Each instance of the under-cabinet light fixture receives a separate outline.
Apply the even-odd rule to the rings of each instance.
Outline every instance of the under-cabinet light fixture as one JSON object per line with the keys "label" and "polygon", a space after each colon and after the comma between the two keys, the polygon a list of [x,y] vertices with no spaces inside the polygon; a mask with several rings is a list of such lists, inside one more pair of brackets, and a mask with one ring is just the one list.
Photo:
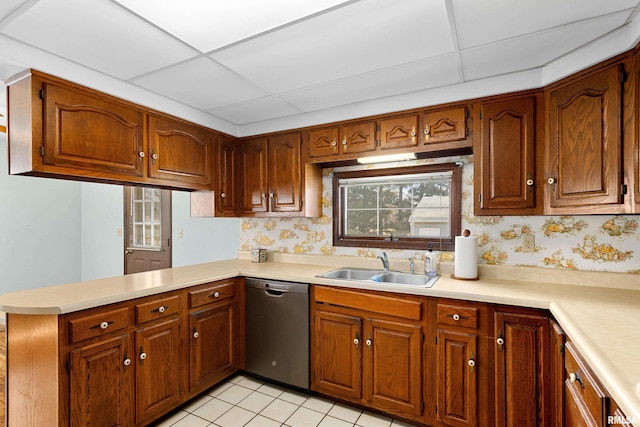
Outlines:
{"label": "under-cabinet light fixture", "polygon": [[356,159],[359,164],[366,164],[381,163],[397,161],[415,160],[417,158],[415,153],[401,153],[399,154],[392,154],[386,155],[365,157]]}

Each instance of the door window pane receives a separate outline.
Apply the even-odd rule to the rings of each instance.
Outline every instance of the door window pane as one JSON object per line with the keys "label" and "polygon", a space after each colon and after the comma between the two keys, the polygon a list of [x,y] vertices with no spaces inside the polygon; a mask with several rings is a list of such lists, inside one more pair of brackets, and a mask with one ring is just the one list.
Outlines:
{"label": "door window pane", "polygon": [[161,190],[148,188],[133,187],[131,193],[132,224],[131,222],[133,240],[132,247],[147,249],[160,249],[162,239],[161,232]]}

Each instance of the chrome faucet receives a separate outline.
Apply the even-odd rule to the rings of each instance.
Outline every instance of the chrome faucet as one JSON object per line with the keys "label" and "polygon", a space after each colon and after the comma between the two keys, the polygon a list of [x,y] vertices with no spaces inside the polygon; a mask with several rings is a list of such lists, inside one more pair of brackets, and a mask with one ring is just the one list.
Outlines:
{"label": "chrome faucet", "polygon": [[414,265],[414,261],[413,257],[409,257],[409,264],[410,274],[413,275],[415,274]]}
{"label": "chrome faucet", "polygon": [[382,256],[377,256],[378,259],[380,259],[383,265],[383,268],[385,272],[389,271],[389,261],[386,252],[382,252]]}

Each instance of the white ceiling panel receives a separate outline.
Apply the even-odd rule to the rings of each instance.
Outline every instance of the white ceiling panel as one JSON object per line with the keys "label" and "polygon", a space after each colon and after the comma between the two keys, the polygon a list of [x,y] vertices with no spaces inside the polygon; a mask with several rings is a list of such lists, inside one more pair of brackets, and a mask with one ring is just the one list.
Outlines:
{"label": "white ceiling panel", "polygon": [[272,92],[277,93],[317,84],[450,52],[453,48],[444,0],[404,0],[400,2],[391,2],[387,0],[369,0],[352,4],[304,22],[293,25],[214,53],[213,58]]}
{"label": "white ceiling panel", "polygon": [[0,81],[5,81],[9,78],[26,69],[27,67],[23,64],[18,63],[12,60],[0,56]]}
{"label": "white ceiling panel", "polygon": [[126,79],[193,57],[197,52],[107,0],[41,0],[3,28],[1,32],[70,60],[119,78]]}
{"label": "white ceiling panel", "polygon": [[0,22],[17,9],[24,4],[28,2],[27,0],[2,0],[0,3]]}
{"label": "white ceiling panel", "polygon": [[453,9],[459,45],[463,49],[567,24],[605,14],[636,7],[638,3],[636,0],[597,0],[593,1],[577,0],[519,0],[515,1],[497,0],[451,0]]}
{"label": "white ceiling panel", "polygon": [[253,0],[231,1],[193,0],[157,0],[151,1],[129,0],[114,0],[203,52],[208,52],[303,18],[347,2],[343,0]]}
{"label": "white ceiling panel", "polygon": [[239,125],[288,116],[301,113],[296,108],[274,96],[271,96],[209,110],[209,112],[228,121]]}
{"label": "white ceiling panel", "polygon": [[160,93],[187,104],[205,110],[224,105],[266,96],[268,93],[256,87],[237,75],[206,57],[201,57],[131,80],[137,84],[155,92]]}
{"label": "white ceiling panel", "polygon": [[391,68],[351,77],[279,95],[282,98],[305,112],[318,110],[401,94],[434,87],[457,83],[461,81],[461,74],[459,70],[458,58],[456,54],[448,54]]}
{"label": "white ceiling panel", "polygon": [[607,33],[617,26],[624,24],[628,14],[624,12],[619,12],[601,17],[583,21],[549,30],[515,38],[463,51],[461,55],[465,80],[471,80],[538,67],[551,61]]}

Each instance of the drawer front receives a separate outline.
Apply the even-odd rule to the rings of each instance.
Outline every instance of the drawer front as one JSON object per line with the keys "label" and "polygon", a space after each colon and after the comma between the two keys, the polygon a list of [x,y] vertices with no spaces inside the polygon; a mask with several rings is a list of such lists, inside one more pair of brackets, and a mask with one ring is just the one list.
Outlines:
{"label": "drawer front", "polygon": [[608,398],[603,389],[599,384],[571,342],[566,344],[565,361],[565,384],[567,392],[572,396],[576,406],[579,408],[580,412],[589,414],[598,426],[606,425],[605,420],[606,407]]}
{"label": "drawer front", "polygon": [[478,309],[473,307],[444,304],[437,304],[437,313],[438,323],[443,325],[456,326],[464,328],[477,329],[478,327]]}
{"label": "drawer front", "polygon": [[234,279],[229,281],[217,282],[213,283],[208,286],[194,290],[189,292],[189,307],[194,308],[235,297],[235,283]]}
{"label": "drawer front", "polygon": [[175,296],[159,299],[139,304],[137,304],[135,308],[136,312],[136,321],[138,324],[175,315],[179,312],[179,296],[175,294]]}
{"label": "drawer front", "polygon": [[76,319],[69,321],[70,343],[76,343],[85,340],[128,328],[129,326],[129,308],[125,307]]}

